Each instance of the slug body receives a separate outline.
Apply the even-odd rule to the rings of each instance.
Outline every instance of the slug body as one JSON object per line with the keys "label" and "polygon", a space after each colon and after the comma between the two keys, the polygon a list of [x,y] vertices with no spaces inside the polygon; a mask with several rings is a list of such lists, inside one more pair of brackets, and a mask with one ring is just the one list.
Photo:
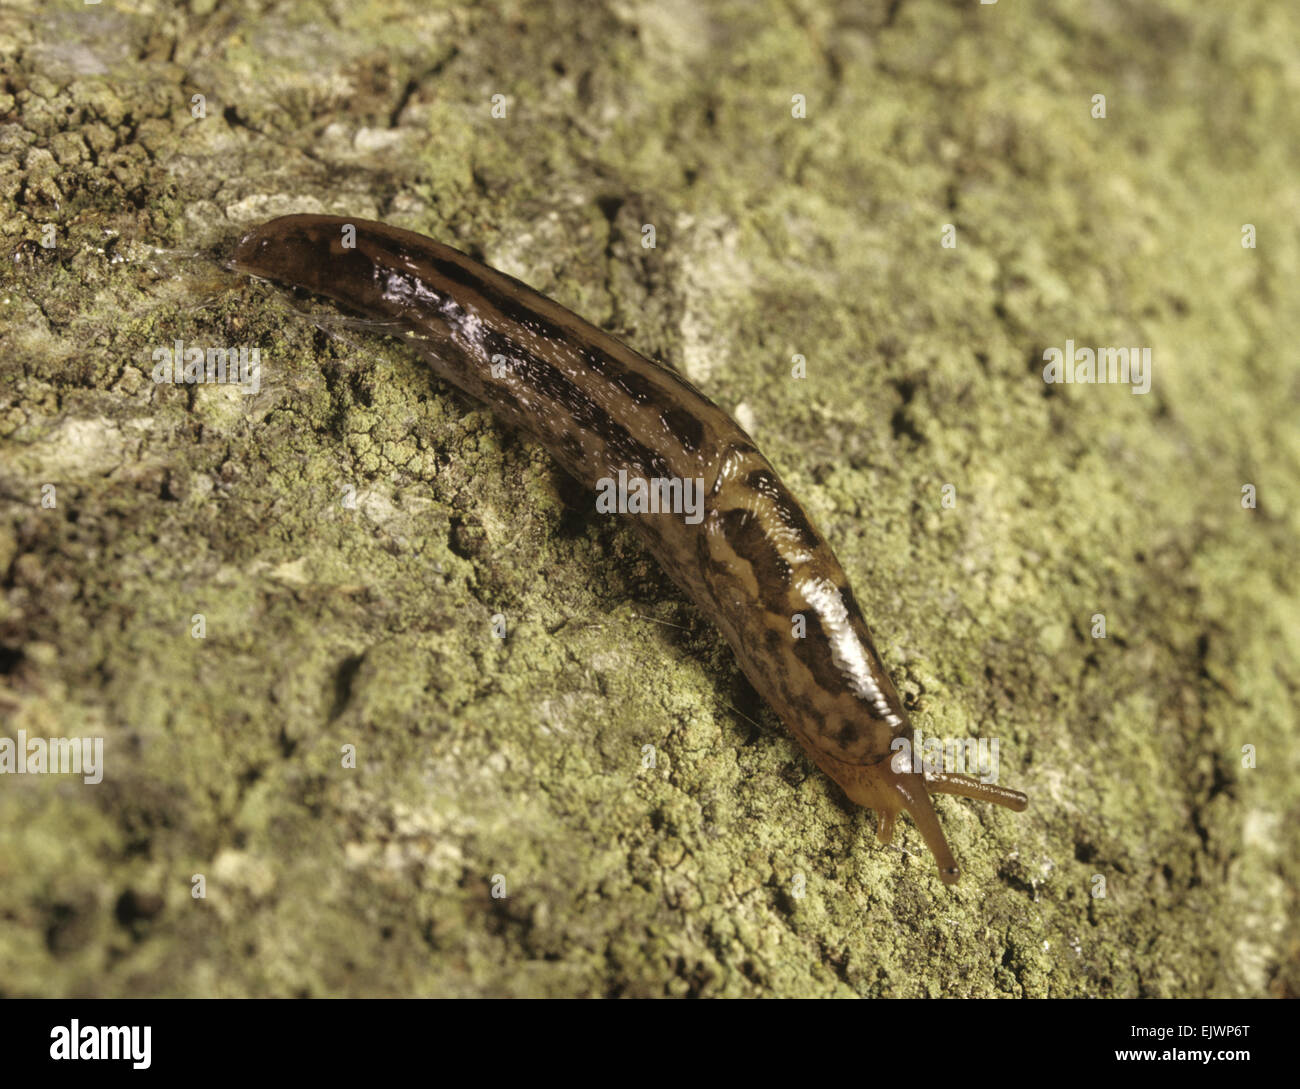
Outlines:
{"label": "slug body", "polygon": [[[880,841],[889,843],[896,814],[905,809],[920,829],[947,883],[960,875],[931,803],[931,793],[961,794],[1022,810],[1026,795],[961,775],[914,771],[912,762],[891,760],[895,739],[912,741],[913,727],[877,652],[839,561],[747,433],[683,377],[645,358],[528,286],[430,238],[375,222],[319,215],[291,215],[272,220],[242,237],[233,260],[237,270],[326,296],[370,318],[396,323],[440,377],[488,404],[500,419],[539,440],[567,472],[593,491],[623,470],[629,478],[703,481],[702,517],[695,523],[668,511],[629,516],[629,521],[665,570],[727,638],[748,678],[815,762],[853,801],[878,811]],[[794,615],[805,618],[804,638],[793,637]]]}

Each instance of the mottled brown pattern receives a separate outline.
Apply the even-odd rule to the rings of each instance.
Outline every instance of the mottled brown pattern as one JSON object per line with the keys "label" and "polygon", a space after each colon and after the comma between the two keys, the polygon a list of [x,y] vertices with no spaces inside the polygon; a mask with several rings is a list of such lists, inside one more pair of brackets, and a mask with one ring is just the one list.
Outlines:
{"label": "mottled brown pattern", "polygon": [[[619,473],[702,481],[706,497],[703,521],[691,526],[680,513],[628,516],[656,559],[727,638],[748,678],[816,762],[856,801],[881,811],[880,836],[887,842],[895,813],[906,808],[936,854],[944,880],[955,881],[958,872],[930,804],[930,791],[960,793],[1023,809],[1024,795],[957,777],[930,776],[891,767],[891,741],[913,736],[907,715],[881,661],[838,561],[803,509],[741,428],[682,377],[642,356],[517,280],[430,239],[371,221],[311,215],[275,219],[243,237],[235,255],[236,268],[324,295],[371,317],[389,320],[418,335],[414,343],[440,377],[488,403],[504,421],[538,438],[569,473],[595,493],[599,481]],[[355,228],[355,247],[344,246],[347,227]]]}

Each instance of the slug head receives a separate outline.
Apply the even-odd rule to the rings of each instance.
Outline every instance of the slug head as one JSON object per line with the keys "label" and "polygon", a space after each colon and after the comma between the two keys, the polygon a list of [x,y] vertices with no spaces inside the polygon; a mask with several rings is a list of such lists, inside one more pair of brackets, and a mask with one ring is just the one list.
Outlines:
{"label": "slug head", "polygon": [[1025,794],[965,775],[914,770],[910,762],[896,754],[873,764],[849,765],[821,753],[812,753],[815,760],[844,790],[852,801],[876,811],[879,820],[878,839],[886,845],[891,841],[895,819],[900,811],[906,811],[913,820],[938,864],[941,879],[948,884],[956,884],[960,878],[960,869],[949,847],[931,800],[931,794],[948,793],[990,802],[1017,811],[1024,811],[1029,800]]}

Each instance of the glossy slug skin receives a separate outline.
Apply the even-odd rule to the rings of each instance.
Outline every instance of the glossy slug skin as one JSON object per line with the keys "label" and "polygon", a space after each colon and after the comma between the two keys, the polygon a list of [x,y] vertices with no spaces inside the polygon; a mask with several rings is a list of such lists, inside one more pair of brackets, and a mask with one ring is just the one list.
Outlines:
{"label": "glossy slug skin", "polygon": [[[521,282],[427,237],[372,221],[313,215],[279,217],[247,233],[238,243],[233,266],[242,272],[324,295],[369,318],[394,322],[440,377],[487,403],[500,419],[539,440],[568,472],[594,492],[600,479],[615,477],[620,469],[642,478],[704,479],[704,520],[692,526],[678,513],[628,515],[628,519],[668,574],[724,634],[747,676],[816,763],[853,801],[878,811],[880,842],[889,843],[896,814],[905,809],[919,827],[948,884],[960,876],[931,803],[931,793],[957,793],[1023,811],[1026,795],[962,775],[894,770],[890,743],[914,730],[880,659],[840,564],[805,512],[743,429],[684,378],[642,356]],[[793,637],[793,614],[805,617],[805,638]],[[345,227],[355,228],[355,246],[344,247]]]}

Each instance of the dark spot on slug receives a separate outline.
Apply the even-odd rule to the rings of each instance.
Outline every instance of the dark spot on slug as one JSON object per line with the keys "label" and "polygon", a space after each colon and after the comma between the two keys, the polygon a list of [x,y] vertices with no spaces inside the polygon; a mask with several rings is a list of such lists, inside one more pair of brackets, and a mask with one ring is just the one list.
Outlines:
{"label": "dark spot on slug", "polygon": [[611,375],[611,379],[614,385],[625,393],[636,403],[640,405],[650,404],[660,396],[660,392],[658,388],[652,381],[645,377],[628,371],[623,371],[615,375]]}
{"label": "dark spot on slug", "polygon": [[696,453],[704,443],[704,423],[697,414],[683,407],[671,407],[662,412],[662,417],[677,440],[688,453]]}
{"label": "dark spot on slug", "polygon": [[[759,519],[743,508],[734,508],[719,513],[721,532],[734,554],[750,566],[763,606],[775,614],[782,615],[787,606],[791,570],[787,561],[773,541],[764,531]],[[714,560],[715,569],[725,566]]]}
{"label": "dark spot on slug", "polygon": [[839,726],[829,731],[829,735],[842,749],[849,750],[856,746],[861,741],[862,728],[856,723],[849,720],[841,720]]}

